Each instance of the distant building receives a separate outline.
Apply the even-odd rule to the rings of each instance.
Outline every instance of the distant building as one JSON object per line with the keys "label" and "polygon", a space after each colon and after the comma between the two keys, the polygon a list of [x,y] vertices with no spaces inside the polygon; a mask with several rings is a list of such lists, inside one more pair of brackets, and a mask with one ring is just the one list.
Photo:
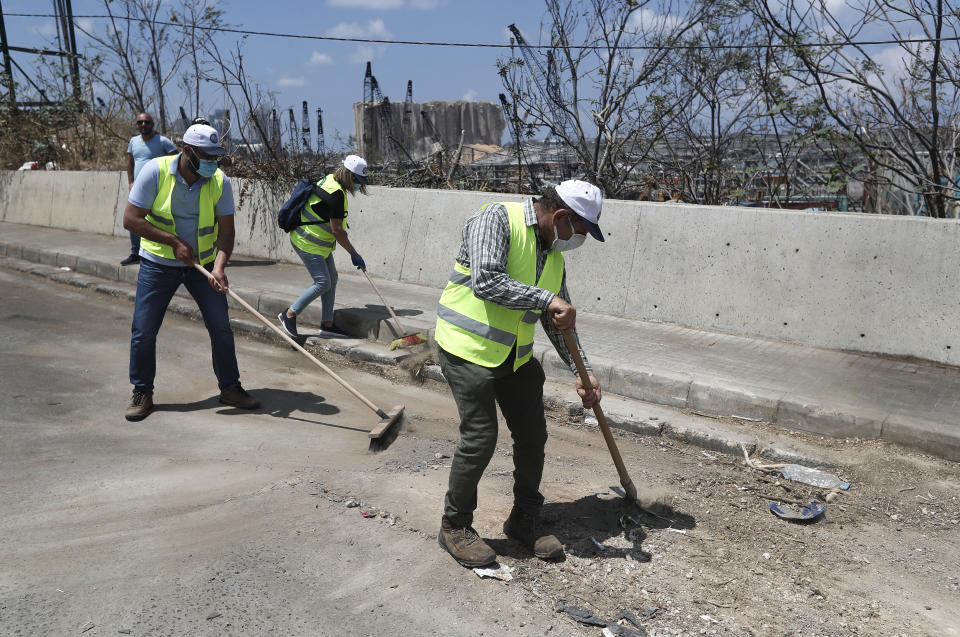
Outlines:
{"label": "distant building", "polygon": [[423,103],[412,103],[407,112],[407,104],[403,102],[389,103],[389,109],[383,109],[380,103],[360,102],[354,104],[354,126],[360,154],[375,160],[406,160],[406,155],[418,161],[444,148],[456,148],[463,130],[463,145],[479,147],[499,146],[506,125],[499,105],[492,102],[479,101],[475,102],[459,101],[453,102],[431,101]]}

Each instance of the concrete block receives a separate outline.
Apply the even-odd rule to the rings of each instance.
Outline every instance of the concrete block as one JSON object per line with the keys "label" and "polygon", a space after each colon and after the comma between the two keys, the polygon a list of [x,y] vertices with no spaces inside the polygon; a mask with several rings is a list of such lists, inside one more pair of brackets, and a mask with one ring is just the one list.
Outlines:
{"label": "concrete block", "polygon": [[[263,337],[275,337],[277,341],[282,340],[276,334],[262,323],[254,319],[241,318],[230,316],[230,322],[231,328],[237,332],[242,332],[251,335]],[[196,313],[199,315],[199,311]]]}
{"label": "concrete block", "polygon": [[379,316],[375,312],[371,312],[365,309],[355,308],[337,308],[334,313],[334,324],[352,335],[376,339],[379,332],[380,324]]}
{"label": "concrete block", "polygon": [[55,265],[62,267],[68,267],[75,271],[78,258],[76,255],[66,254],[68,253],[59,252],[57,255],[57,261]]}
{"label": "concrete block", "polygon": [[575,377],[570,369],[560,358],[553,347],[549,345],[544,346],[537,343],[535,346],[535,353],[541,353],[540,360],[544,370],[545,375],[549,378],[553,378],[561,382],[574,382]]}
{"label": "concrete block", "polygon": [[774,422],[782,427],[834,437],[847,437],[876,438],[880,436],[886,415],[878,413],[871,413],[851,408],[826,407],[821,405],[813,404],[798,398],[784,397],[780,402]]}
{"label": "concrete block", "polygon": [[22,258],[22,245],[15,243],[5,243],[5,250],[4,255],[10,257],[20,259]]}
{"label": "concrete block", "polygon": [[45,249],[39,249],[37,252],[38,262],[45,265],[56,266],[58,265],[58,258],[59,252],[55,250]]}
{"label": "concrete block", "polygon": [[35,263],[39,263],[41,258],[40,255],[41,250],[34,246],[25,246],[25,245],[21,247],[21,258],[27,261]]}
{"label": "concrete block", "polygon": [[960,461],[960,431],[955,424],[948,424],[911,418],[907,416],[890,414],[883,423],[881,438],[908,447],[920,450],[953,461]]}
{"label": "concrete block", "polygon": [[642,435],[651,436],[658,436],[662,434],[664,424],[660,421],[653,421],[630,414],[622,414],[615,411],[611,412],[604,412],[610,427],[620,429]]}
{"label": "concrete block", "polygon": [[392,365],[396,365],[401,360],[409,356],[409,352],[398,350],[391,351],[379,345],[375,345],[370,343],[362,343],[350,349],[348,355],[352,359]]}
{"label": "concrete block", "polygon": [[823,468],[833,466],[833,463],[824,460],[820,458],[815,458],[811,455],[807,454],[780,446],[774,445],[772,446],[761,446],[756,455],[771,463],[798,464],[806,466],[814,466],[818,468]]}
{"label": "concrete block", "polygon": [[112,235],[114,231],[118,192],[118,172],[72,171],[58,171],[50,181],[51,188],[47,196],[50,207],[50,220],[48,225],[53,227]]}
{"label": "concrete block", "polygon": [[[116,276],[118,280],[134,285],[136,285],[138,281],[139,271],[139,264],[131,264],[133,265],[122,266],[116,265]],[[107,272],[113,272],[112,268],[108,267]],[[103,264],[108,266],[111,264]],[[184,290],[182,286],[180,290]]]}
{"label": "concrete block", "polygon": [[[264,293],[257,293],[250,291],[242,294],[243,298],[265,316],[271,320],[275,320],[278,314],[288,308],[291,302],[289,298],[282,297]],[[306,312],[302,315],[297,317],[299,323],[311,324],[308,319],[310,307],[308,307]],[[319,304],[319,298],[315,303]]]}
{"label": "concrete block", "polygon": [[107,279],[112,281],[116,281],[120,280],[120,273],[121,266],[101,261],[96,261],[96,276]]}
{"label": "concrete block", "polygon": [[310,347],[320,349],[339,355],[348,356],[350,351],[354,348],[368,342],[363,339],[331,338],[321,337],[307,337],[306,344]]}
{"label": "concrete block", "polygon": [[693,381],[690,387],[688,404],[690,408],[706,413],[727,416],[737,416],[765,422],[772,422],[776,417],[780,396],[764,396],[748,389],[725,386],[715,381],[706,382],[700,381]]}
{"label": "concrete block", "polygon": [[608,387],[611,392],[636,399],[668,406],[684,408],[688,406],[689,390],[692,380],[688,378],[677,378],[625,365],[621,365],[611,369]]}
{"label": "concrete block", "polygon": [[712,426],[699,422],[669,422],[664,424],[662,435],[675,440],[711,451],[719,452],[731,455],[742,455],[741,444],[745,445],[748,453],[752,454],[756,447],[752,435]]}
{"label": "concrete block", "polygon": [[[253,307],[257,308],[260,301],[260,293],[254,290],[241,289],[231,287],[232,291]],[[262,324],[231,295],[227,294],[226,298],[228,307],[232,311],[260,324]],[[274,319],[277,313],[265,315],[268,320]]]}

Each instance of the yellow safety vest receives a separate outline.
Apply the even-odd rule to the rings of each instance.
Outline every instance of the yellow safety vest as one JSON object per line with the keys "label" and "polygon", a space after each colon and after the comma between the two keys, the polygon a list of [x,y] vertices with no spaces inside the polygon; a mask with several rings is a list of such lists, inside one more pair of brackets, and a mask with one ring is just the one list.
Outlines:
{"label": "yellow safety vest", "polygon": [[[215,213],[215,206],[222,194],[224,173],[218,168],[214,175],[201,187],[199,201],[198,236],[197,241],[198,253],[197,258],[202,266],[215,259],[217,252],[216,242],[218,234],[218,229]],[[174,217],[171,210],[171,201],[175,178],[170,172],[170,164],[180,156],[165,156],[158,159],[158,187],[157,194],[146,220],[156,227],[172,234],[176,234]],[[140,244],[142,248],[155,255],[168,259],[176,259],[172,246],[154,241],[143,236]]]}
{"label": "yellow safety vest", "polygon": [[[290,239],[293,245],[305,252],[326,257],[336,248],[336,239],[332,232],[330,221],[326,222],[299,226],[290,233]],[[312,211],[312,206],[322,198],[313,192],[301,212],[301,222],[316,222],[322,220]],[[333,174],[328,174],[316,185],[323,191],[332,194],[339,190],[343,191],[342,187],[335,179]],[[343,222],[345,227],[348,208],[346,192],[344,192],[344,215]]]}
{"label": "yellow safety vest", "polygon": [[[535,326],[542,313],[538,310],[514,310],[477,298],[471,289],[471,270],[456,262],[453,273],[439,301],[435,338],[439,346],[448,352],[476,364],[486,367],[496,367],[505,361],[516,343],[517,350],[514,366],[515,371],[532,357]],[[507,210],[510,227],[510,242],[506,270],[507,275],[519,282],[540,287],[556,294],[560,291],[564,270],[564,258],[560,251],[550,251],[539,279],[536,278],[537,251],[537,230],[535,226],[527,226],[524,217],[524,203],[501,203]]]}

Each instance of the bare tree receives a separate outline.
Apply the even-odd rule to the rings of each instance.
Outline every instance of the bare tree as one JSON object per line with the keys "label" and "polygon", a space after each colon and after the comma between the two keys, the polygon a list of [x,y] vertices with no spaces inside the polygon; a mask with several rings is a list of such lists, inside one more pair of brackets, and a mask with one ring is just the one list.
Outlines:
{"label": "bare tree", "polygon": [[[93,55],[87,56],[91,63],[105,70],[98,78],[106,89],[127,103],[131,111],[140,112],[156,106],[160,131],[165,134],[171,119],[168,115],[165,95],[167,86],[177,78],[182,61],[195,53],[209,38],[209,28],[221,25],[221,12],[215,9],[215,0],[205,0],[197,4],[184,0],[178,5],[162,0],[102,0],[107,17],[107,25],[104,33],[77,27],[93,41]],[[194,57],[195,68],[200,65],[200,60]],[[87,72],[94,70],[88,63]]]}
{"label": "bare tree", "polygon": [[[545,130],[575,156],[589,180],[597,184],[609,197],[625,189],[629,177],[662,137],[683,97],[662,89],[663,65],[671,49],[697,21],[703,7],[664,0],[546,0],[547,13],[541,29],[542,46],[536,50],[518,41],[520,55],[499,62],[501,80],[511,101],[518,105],[517,112],[526,112],[530,126]],[[517,65],[527,72],[515,76],[508,71]]]}
{"label": "bare tree", "polygon": [[[863,174],[873,194],[868,197],[873,211],[884,211],[884,198],[878,194],[882,185],[916,196],[915,210],[938,218],[946,215],[949,201],[956,199],[955,176],[945,170],[953,163],[960,105],[960,82],[957,73],[960,51],[957,38],[960,14],[952,0],[861,0],[846,4],[841,13],[832,9],[826,0],[753,0],[753,11],[768,30],[774,43],[787,46],[799,64],[784,70],[795,84],[795,92],[820,103],[830,128],[824,135],[841,147],[849,143],[858,150],[862,160],[855,166],[842,166],[848,175]],[[894,52],[858,42],[878,33],[896,39],[901,64],[882,64]],[[810,45],[826,41],[828,46]]]}
{"label": "bare tree", "polygon": [[739,165],[745,159],[744,154],[756,155],[749,143],[749,135],[757,116],[756,107],[760,99],[753,60],[756,51],[746,47],[757,44],[758,31],[743,16],[739,1],[709,3],[700,22],[683,37],[678,47],[666,57],[675,94],[690,96],[683,103],[676,106],[675,133],[665,137],[664,144],[673,160],[667,170],[682,176],[684,198],[695,203],[723,204],[731,195],[741,195],[751,175]]}

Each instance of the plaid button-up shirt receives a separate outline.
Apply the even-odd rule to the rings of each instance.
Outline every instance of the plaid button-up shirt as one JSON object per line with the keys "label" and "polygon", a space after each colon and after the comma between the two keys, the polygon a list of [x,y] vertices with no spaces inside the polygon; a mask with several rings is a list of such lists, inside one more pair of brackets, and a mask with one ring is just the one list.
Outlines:
{"label": "plaid button-up shirt", "polygon": [[[489,204],[468,219],[463,229],[461,245],[456,261],[471,270],[472,287],[476,297],[507,308],[521,310],[538,310],[542,311],[540,323],[561,358],[573,373],[577,371],[561,334],[554,326],[547,308],[555,294],[545,289],[522,283],[510,277],[506,272],[510,241],[510,228],[507,210],[502,204]],[[537,253],[536,278],[540,278],[549,250],[537,232]],[[524,217],[527,226],[538,226],[532,198],[524,203]],[[565,270],[557,296],[570,303]],[[572,333],[586,368],[591,369],[579,343],[575,329]]]}

